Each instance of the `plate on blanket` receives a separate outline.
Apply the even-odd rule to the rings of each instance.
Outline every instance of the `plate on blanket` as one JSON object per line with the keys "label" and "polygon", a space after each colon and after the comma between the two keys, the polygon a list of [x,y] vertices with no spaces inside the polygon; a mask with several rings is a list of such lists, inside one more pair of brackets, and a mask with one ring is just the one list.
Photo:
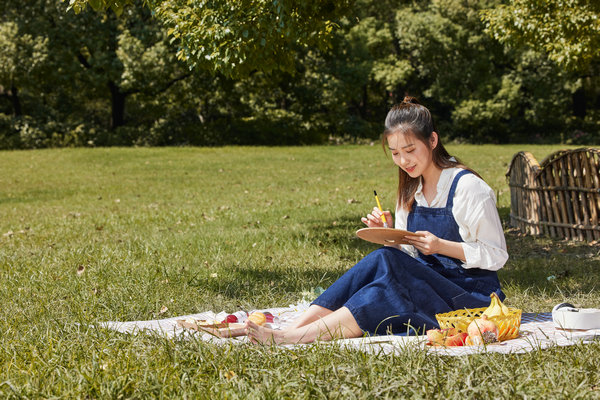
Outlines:
{"label": "plate on blanket", "polygon": [[405,238],[408,235],[417,235],[413,232],[404,230],[389,228],[382,228],[375,227],[371,228],[363,228],[356,231],[356,235],[360,238],[367,241],[379,244],[386,245],[408,244]]}
{"label": "plate on blanket", "polygon": [[183,328],[190,329],[197,331],[206,332],[224,338],[241,336],[245,335],[245,324],[241,323],[223,323],[201,320],[194,321],[182,320],[178,320],[177,324]]}

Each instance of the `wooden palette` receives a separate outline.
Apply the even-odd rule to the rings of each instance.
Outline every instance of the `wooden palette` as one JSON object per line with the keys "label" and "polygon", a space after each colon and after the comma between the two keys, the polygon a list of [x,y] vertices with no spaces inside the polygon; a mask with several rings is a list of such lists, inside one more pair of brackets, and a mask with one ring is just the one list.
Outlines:
{"label": "wooden palette", "polygon": [[246,335],[245,328],[245,324],[241,323],[214,323],[203,321],[189,322],[185,320],[177,320],[178,325],[184,328],[202,332],[206,332],[224,338],[242,336]]}
{"label": "wooden palette", "polygon": [[361,239],[371,242],[384,245],[389,245],[408,244],[405,237],[409,235],[416,236],[420,236],[411,231],[389,228],[380,228],[374,227],[372,228],[364,228],[357,231],[356,234]]}

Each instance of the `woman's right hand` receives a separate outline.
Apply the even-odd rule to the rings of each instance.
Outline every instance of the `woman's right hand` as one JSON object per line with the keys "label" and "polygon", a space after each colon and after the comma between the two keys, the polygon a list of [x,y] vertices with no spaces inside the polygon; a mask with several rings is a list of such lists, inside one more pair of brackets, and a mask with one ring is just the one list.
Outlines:
{"label": "woman's right hand", "polygon": [[380,216],[384,215],[387,223],[388,227],[392,228],[394,227],[392,215],[390,211],[381,211],[378,207],[374,207],[371,213],[361,219],[362,222],[369,227],[383,227],[383,222]]}

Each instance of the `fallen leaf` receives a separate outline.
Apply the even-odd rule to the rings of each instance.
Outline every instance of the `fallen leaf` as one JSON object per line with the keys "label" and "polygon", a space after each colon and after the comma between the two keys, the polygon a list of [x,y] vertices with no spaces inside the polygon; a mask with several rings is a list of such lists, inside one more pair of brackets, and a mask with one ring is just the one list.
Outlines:
{"label": "fallen leaf", "polygon": [[77,275],[81,276],[85,271],[85,266],[83,265],[78,265],[77,271]]}
{"label": "fallen leaf", "polygon": [[14,234],[15,233],[11,230],[3,234],[3,237],[12,237]]}
{"label": "fallen leaf", "polygon": [[212,273],[210,276],[210,277],[215,278],[219,277],[218,276],[218,274],[216,273]]}
{"label": "fallen leaf", "polygon": [[201,214],[201,215],[205,220],[210,221],[214,221],[215,219],[214,217],[207,215],[204,213]]}
{"label": "fallen leaf", "polygon": [[227,380],[230,380],[237,376],[236,375],[234,371],[230,370],[229,371],[225,373],[225,376]]}

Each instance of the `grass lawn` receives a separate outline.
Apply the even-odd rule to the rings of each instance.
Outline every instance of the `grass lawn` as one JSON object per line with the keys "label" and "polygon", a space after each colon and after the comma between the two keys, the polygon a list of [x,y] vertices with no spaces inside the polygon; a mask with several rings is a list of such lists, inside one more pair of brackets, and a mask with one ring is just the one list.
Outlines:
{"label": "grass lawn", "polygon": [[[374,206],[372,191],[376,189],[385,208],[394,205],[397,171],[377,146],[253,148],[150,148],[76,149],[0,152],[0,376],[1,398],[304,398],[526,398],[600,398],[600,343],[544,350],[521,355],[486,354],[452,358],[411,351],[401,356],[369,355],[320,344],[297,350],[255,346],[218,346],[191,340],[170,340],[153,336],[131,336],[89,327],[99,321],[154,319],[199,312],[286,306],[306,298],[317,287],[326,287],[376,246],[355,238],[354,231],[362,227],[359,219]],[[499,275],[510,305],[528,312],[545,312],[566,299],[583,307],[599,307],[600,246],[523,236],[506,227],[510,259]],[[514,153],[528,149],[540,160],[562,146],[484,145],[448,146],[450,151],[479,172],[497,192],[500,214],[506,222],[511,199],[504,175]]]}

